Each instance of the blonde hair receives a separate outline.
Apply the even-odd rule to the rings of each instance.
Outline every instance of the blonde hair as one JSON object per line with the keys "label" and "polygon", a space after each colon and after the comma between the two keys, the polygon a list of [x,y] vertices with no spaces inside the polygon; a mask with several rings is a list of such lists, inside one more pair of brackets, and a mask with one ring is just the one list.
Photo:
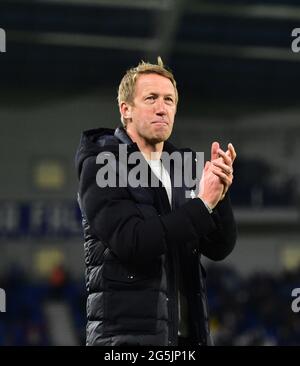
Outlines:
{"label": "blonde hair", "polygon": [[[175,79],[171,71],[166,68],[163,63],[161,57],[157,57],[157,64],[152,64],[147,62],[141,61],[137,67],[132,68],[128,70],[122,79],[119,86],[118,91],[118,99],[117,97],[119,108],[122,102],[128,103],[132,105],[134,99],[135,87],[138,77],[143,74],[157,74],[165,77],[169,79],[172,83],[174,87],[175,93],[176,105],[178,102],[178,93]],[[126,127],[126,121],[121,114],[121,120],[124,127]]]}

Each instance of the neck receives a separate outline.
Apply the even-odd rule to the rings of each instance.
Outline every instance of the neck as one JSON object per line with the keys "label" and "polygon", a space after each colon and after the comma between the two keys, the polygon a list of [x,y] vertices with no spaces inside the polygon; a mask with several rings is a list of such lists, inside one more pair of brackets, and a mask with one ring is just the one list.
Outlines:
{"label": "neck", "polygon": [[152,145],[153,144],[142,143],[138,143],[137,141],[137,144],[140,150],[147,160],[159,160],[161,156],[163,148],[163,142]]}

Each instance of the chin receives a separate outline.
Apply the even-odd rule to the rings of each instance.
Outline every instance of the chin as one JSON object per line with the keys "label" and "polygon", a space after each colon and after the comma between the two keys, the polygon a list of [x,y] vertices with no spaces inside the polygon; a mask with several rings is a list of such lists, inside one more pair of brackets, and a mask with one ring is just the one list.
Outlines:
{"label": "chin", "polygon": [[150,140],[152,144],[155,143],[155,144],[160,143],[165,141],[170,137],[170,133],[160,133],[162,134],[157,134],[153,136],[150,139],[149,137],[149,142]]}

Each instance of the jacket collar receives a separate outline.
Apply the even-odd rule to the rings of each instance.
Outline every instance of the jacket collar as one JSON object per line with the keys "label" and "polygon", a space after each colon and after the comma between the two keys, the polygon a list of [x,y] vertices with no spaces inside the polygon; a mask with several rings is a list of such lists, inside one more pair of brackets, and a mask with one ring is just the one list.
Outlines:
{"label": "jacket collar", "polygon": [[122,143],[129,145],[133,145],[134,143],[129,136],[124,128],[125,127],[119,127],[115,129],[114,136],[119,139]]}

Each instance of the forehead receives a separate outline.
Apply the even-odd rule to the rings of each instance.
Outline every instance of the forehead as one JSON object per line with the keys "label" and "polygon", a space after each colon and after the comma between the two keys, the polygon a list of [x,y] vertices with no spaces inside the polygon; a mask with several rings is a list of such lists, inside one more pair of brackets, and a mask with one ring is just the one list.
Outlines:
{"label": "forehead", "polygon": [[175,92],[174,87],[171,81],[167,78],[161,75],[157,74],[143,74],[138,77],[138,78],[136,82],[135,89],[136,95],[143,94],[149,92],[157,93],[170,94],[175,95]]}

